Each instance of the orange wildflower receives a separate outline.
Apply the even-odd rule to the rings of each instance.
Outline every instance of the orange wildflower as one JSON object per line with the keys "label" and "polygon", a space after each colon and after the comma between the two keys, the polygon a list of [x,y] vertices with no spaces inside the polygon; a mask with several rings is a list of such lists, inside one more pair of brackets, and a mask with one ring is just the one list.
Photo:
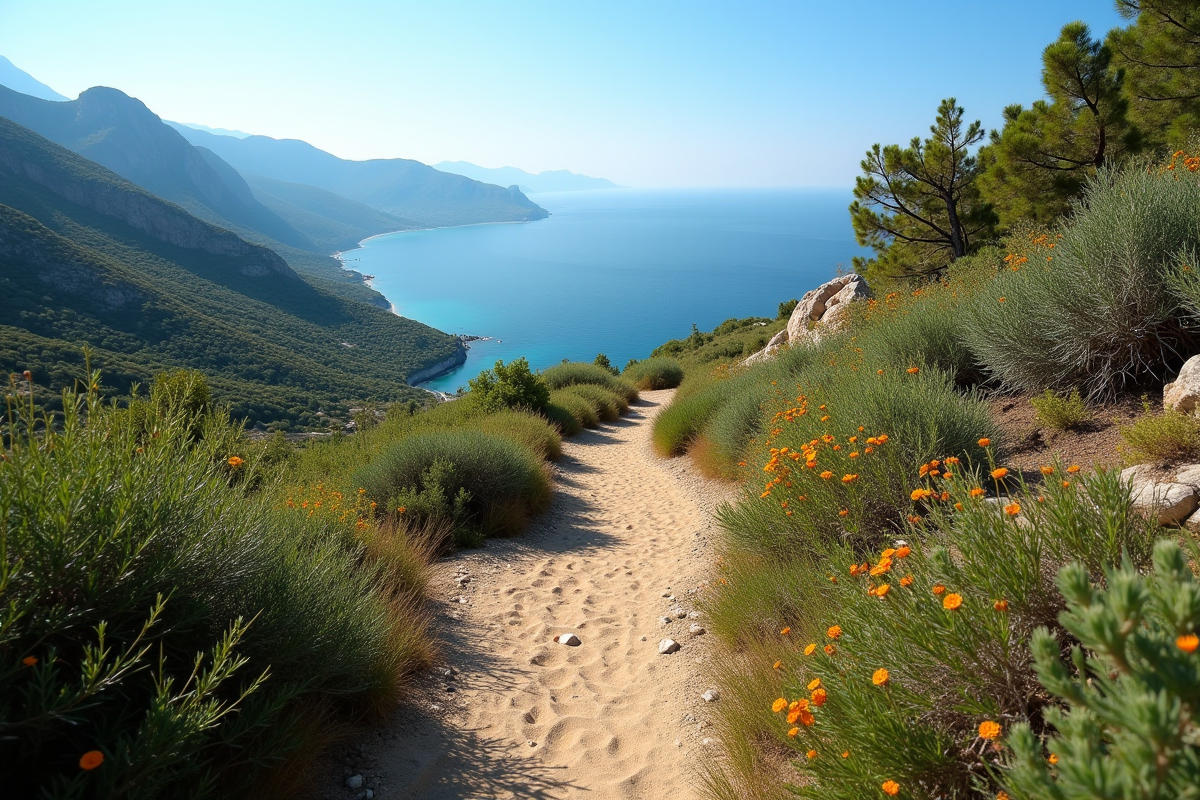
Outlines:
{"label": "orange wildflower", "polygon": [[806,758],[810,760],[817,758],[817,750],[810,750],[806,754]]}
{"label": "orange wildflower", "polygon": [[775,700],[772,705],[772,711],[776,713],[780,712],[788,706],[787,700],[781,697]]}
{"label": "orange wildflower", "polygon": [[790,632],[790,626],[788,627],[784,627],[784,628],[780,630],[780,635],[784,635],[785,636],[789,634]]}
{"label": "orange wildflower", "polygon": [[992,470],[991,477],[996,480],[1001,480],[1005,478],[1008,474],[1008,469],[1003,467]]}
{"label": "orange wildflower", "polygon": [[906,587],[910,586],[914,580],[912,575],[907,575],[900,580],[901,586]]}
{"label": "orange wildflower", "polygon": [[960,594],[954,593],[948,593],[943,599],[943,607],[948,610],[955,610],[961,607],[963,600]]}
{"label": "orange wildflower", "polygon": [[880,668],[873,673],[872,680],[873,684],[877,686],[882,686],[887,684],[889,680],[889,674],[888,670],[884,668]]}
{"label": "orange wildflower", "polygon": [[1021,510],[1019,503],[1014,502],[1004,506],[1004,512],[1010,516],[1016,516],[1020,514]]}
{"label": "orange wildflower", "polygon": [[799,727],[792,727],[788,732],[788,737],[796,737],[799,733]]}
{"label": "orange wildflower", "polygon": [[832,639],[838,639],[842,634],[842,628],[837,625],[833,625],[827,629],[827,636]]}
{"label": "orange wildflower", "polygon": [[836,652],[836,647],[832,644],[828,644],[823,647],[825,654],[831,656]]}
{"label": "orange wildflower", "polygon": [[849,750],[841,752],[841,756],[843,759],[848,758],[850,754]]}
{"label": "orange wildflower", "polygon": [[985,448],[991,446],[991,441],[989,438],[985,437],[978,440],[978,445]]}
{"label": "orange wildflower", "polygon": [[818,677],[814,678],[807,686],[807,690],[811,691],[819,687],[821,683],[821,679]]}
{"label": "orange wildflower", "polygon": [[782,660],[778,660],[773,664],[773,669],[777,670],[781,668],[782,664]]}
{"label": "orange wildflower", "polygon": [[1051,466],[1041,466],[1040,470],[1043,475],[1050,475],[1054,473],[1054,468]]}
{"label": "orange wildflower", "polygon": [[986,493],[985,490],[979,487],[975,487],[970,490],[970,497],[978,497],[982,496]]}
{"label": "orange wildflower", "polygon": [[1047,761],[1052,765],[1056,765],[1059,759],[1056,754],[1051,753],[1048,757]]}
{"label": "orange wildflower", "polygon": [[946,587],[941,584],[937,584],[932,587],[932,591],[937,597],[945,593]]}
{"label": "orange wildflower", "polygon": [[855,481],[859,478],[859,474],[845,474],[841,479],[843,483],[851,483]]}
{"label": "orange wildflower", "polygon": [[898,783],[892,780],[889,780],[884,782],[881,786],[882,791],[889,796],[893,796],[898,794],[900,790],[900,787]]}
{"label": "orange wildflower", "polygon": [[849,513],[850,513],[848,509],[842,509],[838,512],[840,517],[844,517],[849,515]]}
{"label": "orange wildflower", "polygon": [[1001,599],[994,602],[993,606],[996,611],[1001,612],[1007,612],[1009,607],[1009,602],[1005,599]]}
{"label": "orange wildflower", "polygon": [[89,771],[98,768],[104,761],[104,754],[98,750],[92,750],[84,753],[79,760],[79,765],[82,770]]}
{"label": "orange wildflower", "polygon": [[910,374],[916,374],[920,371],[919,368],[915,367],[911,367],[907,369],[907,373]]}
{"label": "orange wildflower", "polygon": [[33,656],[28,656],[22,659],[22,664],[27,667],[32,667],[38,663],[38,659]]}
{"label": "orange wildflower", "polygon": [[827,699],[827,691],[823,688],[818,688],[812,692],[811,699],[812,697],[812,704],[817,707],[823,706]]}
{"label": "orange wildflower", "polygon": [[1179,649],[1189,654],[1195,652],[1200,645],[1200,637],[1195,634],[1180,635],[1176,640],[1176,644]]}
{"label": "orange wildflower", "polygon": [[882,598],[886,596],[890,589],[890,584],[884,583],[875,589],[875,596]]}
{"label": "orange wildflower", "polygon": [[903,545],[896,549],[893,555],[897,558],[906,558],[911,552],[911,548],[907,545]]}
{"label": "orange wildflower", "polygon": [[817,643],[812,643],[805,647],[804,653],[806,656],[810,656],[816,651],[817,647]]}
{"label": "orange wildflower", "polygon": [[994,740],[1000,736],[1002,728],[999,723],[992,721],[985,721],[979,725],[978,733],[981,738],[989,740]]}
{"label": "orange wildflower", "polygon": [[1073,474],[1078,473],[1081,468],[1078,464],[1073,464],[1067,468],[1067,472]]}
{"label": "orange wildflower", "polygon": [[[243,459],[235,455],[231,456],[227,459],[227,462],[230,466],[235,468],[239,467],[244,463]],[[92,752],[98,752],[97,750]]]}
{"label": "orange wildflower", "polygon": [[910,498],[914,501],[920,501],[932,495],[934,493],[927,489],[921,488],[911,491]]}
{"label": "orange wildflower", "polygon": [[819,474],[821,478],[827,480],[831,479],[833,477],[833,473],[827,470]]}

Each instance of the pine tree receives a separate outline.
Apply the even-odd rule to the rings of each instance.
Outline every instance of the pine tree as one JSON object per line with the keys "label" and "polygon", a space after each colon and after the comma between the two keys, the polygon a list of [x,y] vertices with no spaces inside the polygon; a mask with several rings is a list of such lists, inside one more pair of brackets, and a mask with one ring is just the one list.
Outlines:
{"label": "pine tree", "polygon": [[979,155],[985,169],[979,184],[984,197],[995,206],[1003,226],[1010,227],[1020,219],[1044,224],[1069,210],[1069,200],[1078,194],[1085,180],[1099,168],[1117,162],[1141,146],[1140,132],[1126,120],[1128,103],[1122,93],[1123,73],[1113,68],[1111,48],[1091,36],[1088,26],[1079,21],[1064,25],[1058,39],[1043,50],[1042,84],[1049,99],[1035,101],[1028,109],[1016,104],[1005,109],[1003,131],[992,131],[990,144]]}
{"label": "pine tree", "polygon": [[922,277],[938,273],[952,261],[970,253],[977,240],[990,234],[995,217],[980,199],[975,184],[979,166],[970,151],[984,137],[980,122],[964,123],[964,111],[952,97],[941,102],[929,139],[913,138],[908,146],[874,144],[860,164],[864,174],[857,178],[850,214],[858,243],[874,248],[875,259],[854,258],[855,270],[872,278]]}
{"label": "pine tree", "polygon": [[1149,134],[1155,144],[1174,148],[1189,145],[1200,125],[1200,5],[1194,0],[1116,0],[1117,10],[1126,18],[1136,20],[1132,26],[1114,29],[1108,36],[1108,44],[1114,55],[1114,63],[1126,72],[1125,91],[1131,102],[1130,117]]}

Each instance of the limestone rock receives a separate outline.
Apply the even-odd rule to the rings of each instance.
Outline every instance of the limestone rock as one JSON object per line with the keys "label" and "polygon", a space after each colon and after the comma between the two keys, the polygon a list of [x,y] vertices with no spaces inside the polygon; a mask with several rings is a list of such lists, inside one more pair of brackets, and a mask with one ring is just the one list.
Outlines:
{"label": "limestone rock", "polygon": [[871,291],[866,281],[862,276],[852,273],[836,278],[806,293],[800,300],[790,316],[786,328],[775,335],[764,348],[745,359],[743,363],[747,365],[772,358],[781,347],[817,343],[840,325],[851,302],[871,297]]}
{"label": "limestone rock", "polygon": [[659,654],[671,654],[678,651],[681,647],[679,643],[669,638],[663,638],[658,645],[658,650]]}
{"label": "limestone rock", "polygon": [[706,629],[702,626],[697,623],[693,623],[689,628],[689,633],[693,636],[698,636],[706,634]]}
{"label": "limestone rock", "polygon": [[562,645],[575,647],[580,645],[581,641],[577,635],[573,633],[565,633],[556,637],[555,641]]}
{"label": "limestone rock", "polygon": [[1121,471],[1121,479],[1130,486],[1134,506],[1145,513],[1155,515],[1159,524],[1168,526],[1181,525],[1200,508],[1200,467],[1185,468],[1177,473],[1176,481],[1157,480],[1151,465],[1138,465]]}
{"label": "limestone rock", "polygon": [[1190,413],[1195,411],[1200,400],[1200,355],[1196,355],[1185,362],[1174,382],[1165,384],[1163,398],[1164,406],[1172,407],[1179,412]]}
{"label": "limestone rock", "polygon": [[709,689],[702,694],[701,696],[704,701],[709,703],[716,702],[719,698],[719,693],[714,689]]}

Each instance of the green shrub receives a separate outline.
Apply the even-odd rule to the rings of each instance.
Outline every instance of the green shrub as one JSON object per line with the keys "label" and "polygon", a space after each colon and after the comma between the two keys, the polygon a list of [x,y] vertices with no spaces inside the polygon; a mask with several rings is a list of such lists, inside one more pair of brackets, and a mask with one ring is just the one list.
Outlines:
{"label": "green shrub", "polygon": [[568,393],[576,395],[592,405],[601,421],[610,422],[617,420],[628,408],[628,404],[623,396],[598,385],[590,384],[575,384],[563,390]]}
{"label": "green shrub", "polygon": [[553,424],[544,417],[524,411],[506,410],[474,419],[467,423],[467,427],[513,440],[517,442],[544,459],[556,461],[562,456],[562,444],[560,435]]}
{"label": "green shrub", "polygon": [[1139,460],[1150,460],[1164,462],[1182,462],[1200,455],[1200,419],[1170,408],[1161,414],[1153,414],[1145,403],[1144,413],[1131,425],[1121,428],[1122,438]]}
{"label": "green shrub", "polygon": [[[798,616],[773,619],[784,710],[772,711],[771,697],[761,698],[760,725],[780,744],[791,749],[805,778],[801,796],[830,800],[879,796],[883,783],[894,780],[903,796],[993,797],[997,789],[987,777],[998,767],[996,751],[981,745],[981,724],[996,722],[1004,731],[1017,719],[1040,724],[1039,686],[1032,670],[1028,641],[1038,626],[1055,626],[1065,600],[1055,589],[1052,576],[1063,565],[1077,559],[1095,581],[1124,558],[1133,566],[1145,565],[1155,529],[1133,509],[1128,490],[1115,472],[1048,484],[1036,496],[1020,493],[1006,512],[970,491],[982,483],[979,473],[956,467],[953,481],[933,476],[926,485],[933,492],[949,491],[947,501],[929,500],[927,515],[902,531],[907,547],[896,541],[866,560],[864,551],[833,538],[817,544],[773,588],[760,581],[757,598],[720,587],[731,597],[710,602],[739,604],[724,614],[755,624],[755,613],[770,609],[772,594],[780,598],[782,608],[800,609]],[[788,709],[788,702],[803,701],[811,717]]]}
{"label": "green shrub", "polygon": [[[6,790],[20,796],[119,797],[229,796],[241,793],[261,768],[277,763],[305,741],[298,727],[306,707],[328,703],[386,706],[408,674],[430,656],[424,616],[405,603],[419,593],[423,562],[397,570],[403,543],[371,552],[360,536],[372,532],[370,521],[289,507],[249,490],[263,469],[225,413],[188,402],[201,394],[193,381],[187,392],[161,397],[171,378],[153,388],[160,416],[103,407],[96,398],[67,397],[62,418],[35,423],[33,407],[24,407],[9,418],[6,458],[0,459],[0,604],[7,609],[0,638],[0,774],[6,775]],[[95,750],[104,758],[97,770],[80,770],[80,757]]]}
{"label": "green shrub", "polygon": [[562,436],[574,436],[584,428],[582,420],[565,407],[554,402],[553,398],[557,393],[552,393],[552,399],[543,412],[547,418],[557,429]]}
{"label": "green shrub", "polygon": [[1200,249],[1200,186],[1196,181],[1140,166],[1121,171],[1104,170],[1088,184],[1082,200],[1060,234],[1027,236],[1013,245],[1006,267],[994,281],[963,307],[962,321],[967,342],[981,363],[1005,384],[1024,390],[1079,388],[1086,398],[1106,397],[1143,380],[1161,379],[1194,340],[1168,276],[1179,261]]}
{"label": "green shrub", "polygon": [[593,362],[596,365],[607,371],[614,376],[619,376],[621,372],[613,366],[607,355],[601,353],[596,356]]}
{"label": "green shrub", "polygon": [[577,394],[565,389],[552,392],[550,398],[551,406],[562,409],[574,417],[580,427],[593,428],[598,426],[600,419],[596,407],[590,402]]}
{"label": "green shrub", "polygon": [[541,412],[549,401],[549,389],[543,379],[531,372],[527,360],[522,357],[505,366],[501,360],[497,360],[492,370],[484,370],[475,378],[468,381],[471,399],[478,407],[487,412],[493,412],[505,409],[522,408]]}
{"label": "green shrub", "polygon": [[777,314],[777,320],[789,319],[799,302],[796,298],[779,303]]}
{"label": "green shrub", "polygon": [[714,413],[725,403],[730,395],[730,380],[719,380],[712,382],[695,381],[694,385],[703,386],[692,393],[683,392],[688,383],[684,382],[672,403],[655,418],[652,436],[653,446],[660,455],[670,457],[684,454]]}
{"label": "green shrub", "polygon": [[[478,431],[457,429],[416,433],[395,443],[370,463],[360,468],[352,478],[353,485],[364,488],[368,497],[389,510],[401,507],[400,498],[428,490],[441,491],[451,503],[464,491],[469,495],[465,517],[451,519],[459,535],[470,535],[474,528],[486,536],[511,535],[522,531],[530,517],[548,507],[551,494],[550,480],[541,459],[525,447],[507,438]],[[436,487],[426,483],[430,468],[438,461],[446,462],[453,470],[440,469],[434,475],[441,481]]]}
{"label": "green shrub", "polygon": [[1099,791],[1109,797],[1169,800],[1200,797],[1200,742],[1196,711],[1200,710],[1200,655],[1196,651],[1196,636],[1200,631],[1200,588],[1178,544],[1164,539],[1154,549],[1154,575],[1141,575],[1130,566],[1108,573],[1102,587],[1091,583],[1095,576],[1079,565],[1064,567],[1057,584],[1070,606],[1061,617],[1062,627],[1082,645],[1071,648],[1071,667],[1063,663],[1061,640],[1045,627],[1034,632],[1032,645],[1037,673],[1043,686],[1065,707],[1049,707],[1043,717],[1054,733],[1039,738],[1025,721],[1015,726],[1006,741],[1012,748],[1010,769],[1001,777],[1014,800],[1096,797]]}
{"label": "green shrub", "polygon": [[913,505],[910,496],[919,479],[919,468],[932,460],[955,456],[980,462],[984,454],[976,442],[981,438],[998,439],[997,428],[984,403],[977,396],[956,392],[950,376],[938,370],[917,368],[884,370],[884,374],[823,366],[801,374],[801,395],[792,398],[780,392],[765,408],[775,433],[746,458],[753,474],[761,474],[766,484],[748,485],[741,503],[723,508],[718,517],[739,546],[788,559],[825,541],[852,541],[872,547],[886,536],[898,534]]}
{"label": "green shrub", "polygon": [[676,359],[665,357],[653,357],[633,364],[627,367],[623,374],[625,378],[631,380],[639,390],[647,391],[677,388],[683,380],[684,374],[682,366]]}
{"label": "green shrub", "polygon": [[1068,394],[1060,394],[1048,389],[1042,395],[1031,399],[1031,403],[1035,410],[1035,419],[1043,424],[1058,430],[1067,430],[1077,427],[1088,419],[1090,415],[1078,390],[1073,390]]}
{"label": "green shrub", "polygon": [[544,370],[541,374],[551,390],[563,389],[574,385],[598,385],[622,395],[628,403],[638,400],[638,391],[631,381],[619,376],[614,375],[606,369],[597,365],[577,362],[567,362]]}

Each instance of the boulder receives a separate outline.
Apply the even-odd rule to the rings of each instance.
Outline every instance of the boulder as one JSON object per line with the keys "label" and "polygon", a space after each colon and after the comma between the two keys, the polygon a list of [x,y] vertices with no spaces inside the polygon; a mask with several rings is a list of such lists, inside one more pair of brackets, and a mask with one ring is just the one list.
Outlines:
{"label": "boulder", "polygon": [[1185,362],[1174,382],[1166,384],[1163,391],[1163,402],[1165,407],[1171,407],[1180,412],[1191,413],[1195,411],[1200,400],[1200,355],[1196,355]]}
{"label": "boulder", "polygon": [[1121,478],[1130,486],[1133,504],[1139,510],[1149,515],[1154,515],[1160,525],[1177,526],[1188,520],[1200,507],[1200,467],[1189,467],[1177,473],[1175,481],[1159,480],[1150,465],[1138,465],[1121,471]]}
{"label": "boulder", "polygon": [[788,321],[787,326],[773,337],[764,348],[745,359],[742,363],[748,365],[772,358],[783,347],[817,343],[825,336],[839,327],[851,302],[871,297],[870,287],[862,276],[852,273],[835,278],[808,292],[799,300]]}
{"label": "boulder", "polygon": [[675,641],[669,638],[663,638],[658,645],[658,650],[659,654],[672,654],[680,649],[680,645]]}

